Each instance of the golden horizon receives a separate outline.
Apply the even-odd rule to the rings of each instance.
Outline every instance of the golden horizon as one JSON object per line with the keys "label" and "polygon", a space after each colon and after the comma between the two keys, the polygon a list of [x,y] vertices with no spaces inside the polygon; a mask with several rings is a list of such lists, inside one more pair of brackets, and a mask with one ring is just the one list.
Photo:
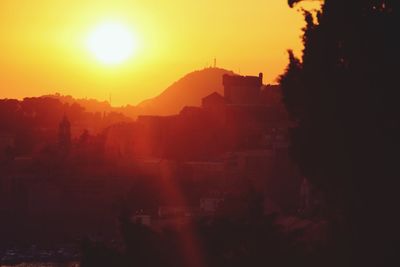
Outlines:
{"label": "golden horizon", "polygon": [[[250,5],[244,2],[220,1],[204,1],[200,3],[176,0],[165,3],[150,1],[141,4],[123,0],[109,1],[72,1],[61,3],[48,0],[35,1],[3,1],[0,5],[0,25],[6,26],[0,28],[0,65],[1,85],[0,98],[18,98],[51,94],[57,92],[79,98],[108,99],[109,94],[113,94],[113,105],[119,106],[129,104],[134,105],[148,98],[156,96],[185,74],[212,65],[215,56],[219,67],[246,75],[256,75],[260,72],[264,73],[266,83],[273,83],[286,67],[287,61],[286,49],[292,49],[299,55],[302,49],[300,36],[304,21],[301,12],[289,8],[285,0],[256,1]],[[108,34],[95,38],[95,45],[88,50],[87,39],[105,21],[117,21],[123,29],[121,37]],[[108,40],[114,42],[114,49],[101,46]],[[136,39],[140,39],[139,47],[135,47]],[[307,3],[311,8],[317,4]]]}

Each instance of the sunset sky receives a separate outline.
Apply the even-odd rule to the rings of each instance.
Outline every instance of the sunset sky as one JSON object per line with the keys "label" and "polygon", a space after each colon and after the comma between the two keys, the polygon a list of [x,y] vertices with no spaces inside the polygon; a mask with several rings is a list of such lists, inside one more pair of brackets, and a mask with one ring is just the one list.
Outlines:
{"label": "sunset sky", "polygon": [[[143,1],[125,0],[73,0],[65,1],[43,0],[1,0],[0,5],[0,98],[20,98],[58,92],[80,98],[88,97],[105,101],[111,92],[113,105],[135,104],[145,99],[156,95],[183,75],[194,70],[198,70],[211,65],[215,56],[218,67],[225,68],[246,75],[256,75],[260,72],[264,73],[266,83],[274,82],[284,69],[287,63],[286,49],[293,48],[298,55],[301,50],[301,29],[304,24],[301,12],[289,8],[286,0],[255,0],[251,1],[219,0],[186,1],[180,0],[149,0]],[[111,22],[123,26],[133,37],[135,48],[130,57],[118,64],[107,64],[98,59],[88,47],[88,39],[102,24]]]}

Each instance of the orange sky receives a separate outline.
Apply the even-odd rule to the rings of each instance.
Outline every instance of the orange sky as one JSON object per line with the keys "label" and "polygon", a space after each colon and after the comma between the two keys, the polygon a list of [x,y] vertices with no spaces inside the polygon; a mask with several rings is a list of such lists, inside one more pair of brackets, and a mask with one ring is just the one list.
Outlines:
{"label": "orange sky", "polygon": [[[106,100],[111,92],[113,105],[136,104],[142,100],[156,95],[181,76],[191,71],[201,69],[212,63],[214,57],[217,57],[217,66],[248,75],[256,75],[260,72],[264,72],[265,82],[273,82],[281,74],[287,63],[286,49],[293,48],[298,55],[301,50],[300,31],[304,24],[301,13],[289,8],[286,0],[252,0],[248,1],[224,0],[168,0],[148,0],[144,1],[124,0],[73,0],[65,1],[43,0],[0,0],[0,98],[20,98],[58,92],[62,94],[69,94],[80,98],[85,97]],[[110,20],[116,21],[124,25],[134,33],[140,44],[136,54],[120,65],[106,65],[100,62],[89,52],[85,43],[88,35],[97,25]]]}

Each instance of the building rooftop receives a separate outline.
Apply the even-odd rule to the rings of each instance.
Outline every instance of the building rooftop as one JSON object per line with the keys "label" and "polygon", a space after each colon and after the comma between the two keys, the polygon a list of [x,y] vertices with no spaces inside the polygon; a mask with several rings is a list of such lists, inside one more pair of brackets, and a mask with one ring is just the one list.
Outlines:
{"label": "building rooftop", "polygon": [[233,75],[229,75],[227,74],[223,75],[223,83],[224,87],[235,86],[241,86],[260,87],[262,86],[263,74],[261,73],[260,72],[259,76],[245,76]]}

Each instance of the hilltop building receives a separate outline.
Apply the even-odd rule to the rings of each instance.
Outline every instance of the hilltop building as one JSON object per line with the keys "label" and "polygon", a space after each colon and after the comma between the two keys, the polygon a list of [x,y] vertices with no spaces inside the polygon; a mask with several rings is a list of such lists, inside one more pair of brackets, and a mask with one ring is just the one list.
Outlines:
{"label": "hilltop building", "polygon": [[224,96],[226,104],[241,105],[252,105],[259,104],[260,99],[260,95],[261,89],[263,85],[263,75],[261,72],[258,76],[249,76],[227,75],[228,74],[223,75]]}

